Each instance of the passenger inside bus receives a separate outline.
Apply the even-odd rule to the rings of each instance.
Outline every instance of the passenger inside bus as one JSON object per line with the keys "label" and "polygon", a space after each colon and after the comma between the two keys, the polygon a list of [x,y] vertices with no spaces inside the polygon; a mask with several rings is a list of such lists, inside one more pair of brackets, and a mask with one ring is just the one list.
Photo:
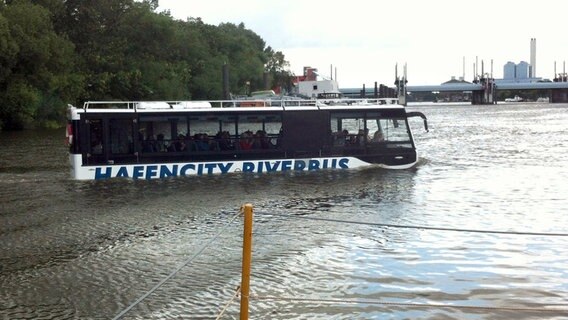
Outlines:
{"label": "passenger inside bus", "polygon": [[217,141],[210,138],[206,133],[196,133],[193,138],[194,141],[193,141],[196,147],[196,151],[210,151],[212,150],[217,151],[219,150],[219,146]]}
{"label": "passenger inside bus", "polygon": [[93,154],[102,154],[102,149],[103,149],[101,141],[97,141],[99,140],[93,142],[92,151]]}
{"label": "passenger inside bus", "polygon": [[253,134],[251,131],[247,130],[241,134],[239,144],[241,150],[248,150],[252,149],[253,145]]}
{"label": "passenger inside bus", "polygon": [[265,131],[261,130],[259,130],[255,133],[252,148],[255,149],[268,149],[272,147],[270,140],[267,135]]}
{"label": "passenger inside bus", "polygon": [[168,151],[171,152],[181,152],[186,150],[187,146],[185,141],[185,137],[183,134],[179,134],[176,140],[171,143],[168,148]]}
{"label": "passenger inside bus", "polygon": [[211,148],[209,148],[209,144],[207,140],[207,135],[199,133],[195,133],[197,134],[194,134],[193,138],[196,148],[197,151],[207,151]]}
{"label": "passenger inside bus", "polygon": [[347,142],[349,133],[348,130],[344,129],[344,130],[333,133],[334,142],[334,146],[345,146],[346,142]]}
{"label": "passenger inside bus", "polygon": [[145,142],[144,141],[144,146],[143,151],[146,152],[155,152],[157,151],[157,147],[156,140],[154,136],[155,135],[148,135],[148,136]]}
{"label": "passenger inside bus", "polygon": [[157,135],[156,144],[156,148],[158,152],[163,152],[167,151],[164,139],[164,134],[161,133]]}
{"label": "passenger inside bus", "polygon": [[230,136],[230,133],[227,131],[219,131],[216,136],[216,140],[219,146],[220,151],[221,150],[233,150],[234,146]]}
{"label": "passenger inside bus", "polygon": [[365,140],[367,136],[368,132],[368,129],[360,129],[359,128],[358,133],[355,138],[354,144],[358,146],[362,146],[365,144]]}
{"label": "passenger inside bus", "polygon": [[382,142],[384,141],[384,137],[381,131],[379,130],[377,130],[374,134],[372,140],[372,142]]}

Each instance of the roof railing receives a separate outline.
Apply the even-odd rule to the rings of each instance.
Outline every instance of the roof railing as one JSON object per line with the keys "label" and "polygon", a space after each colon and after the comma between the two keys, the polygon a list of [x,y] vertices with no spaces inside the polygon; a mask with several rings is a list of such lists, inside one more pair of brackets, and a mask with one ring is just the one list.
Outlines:
{"label": "roof railing", "polygon": [[397,104],[396,98],[342,98],[340,99],[258,99],[254,100],[250,99],[222,100],[168,101],[88,101],[84,103],[83,109],[113,109],[138,110],[166,110],[177,109],[181,110],[194,109],[227,108],[254,107],[309,107],[332,106],[364,106],[380,104]]}

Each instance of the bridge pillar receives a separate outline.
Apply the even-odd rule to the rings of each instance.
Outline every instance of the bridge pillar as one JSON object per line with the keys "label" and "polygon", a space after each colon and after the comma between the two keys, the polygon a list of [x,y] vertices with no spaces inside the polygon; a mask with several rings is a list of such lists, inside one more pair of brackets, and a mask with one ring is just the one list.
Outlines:
{"label": "bridge pillar", "polygon": [[550,92],[550,98],[549,102],[552,103],[568,103],[568,89],[551,89]]}
{"label": "bridge pillar", "polygon": [[496,91],[494,79],[490,78],[481,78],[479,83],[483,86],[481,90],[472,91],[472,104],[479,104],[483,105],[488,104],[496,104],[496,100],[495,93]]}
{"label": "bridge pillar", "polygon": [[403,68],[403,73],[402,77],[398,77],[398,65],[395,66],[395,80],[396,92],[399,104],[402,105],[406,106],[407,104],[407,90],[406,86],[408,82],[407,77],[407,68],[406,63]]}
{"label": "bridge pillar", "polygon": [[398,104],[406,106],[407,104],[407,93],[406,86],[407,80],[404,78],[400,78],[402,79],[398,79],[395,81],[397,98],[398,98]]}

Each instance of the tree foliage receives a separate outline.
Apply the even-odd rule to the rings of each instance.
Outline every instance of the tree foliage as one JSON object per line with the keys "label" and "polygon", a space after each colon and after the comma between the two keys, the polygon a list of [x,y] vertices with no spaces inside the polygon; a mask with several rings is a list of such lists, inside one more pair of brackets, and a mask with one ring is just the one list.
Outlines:
{"label": "tree foliage", "polygon": [[222,66],[229,65],[231,93],[243,94],[246,89],[264,89],[263,72],[271,73],[272,85],[287,86],[291,78],[284,55],[267,47],[263,39],[242,24],[225,23],[215,26],[206,24],[199,18],[190,18],[185,21],[173,19],[168,12],[157,12],[158,0],[14,0],[0,2],[0,129],[17,129],[32,125],[55,126],[64,124],[66,104],[78,105],[87,100],[159,100],[218,99],[222,97]]}
{"label": "tree foliage", "polygon": [[73,44],[55,32],[53,26],[50,12],[42,6],[33,4],[28,1],[14,1],[8,5],[2,6],[0,13],[0,31],[3,35],[0,51],[0,61],[2,71],[0,77],[0,118],[4,127],[8,129],[18,129],[29,123],[39,123],[43,125],[49,125],[58,119],[64,99],[73,99],[80,91],[80,75],[76,73],[73,67],[75,57]]}

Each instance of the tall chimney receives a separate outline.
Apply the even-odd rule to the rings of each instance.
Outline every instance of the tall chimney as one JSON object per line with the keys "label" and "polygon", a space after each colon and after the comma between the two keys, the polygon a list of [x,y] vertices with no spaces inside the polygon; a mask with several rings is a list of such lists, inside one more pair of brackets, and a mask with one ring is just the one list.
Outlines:
{"label": "tall chimney", "polygon": [[530,59],[531,71],[530,76],[531,78],[535,78],[536,76],[536,38],[531,38],[530,49]]}
{"label": "tall chimney", "polygon": [[476,75],[475,77],[476,71],[476,65],[474,61],[472,67],[473,65],[472,75],[473,73],[473,80],[471,81],[475,81],[476,79]]}
{"label": "tall chimney", "polygon": [[462,71],[462,79],[465,80],[465,56],[463,56]]}
{"label": "tall chimney", "polygon": [[476,56],[475,66],[475,70],[474,75],[477,80],[478,72],[478,56]]}
{"label": "tall chimney", "polygon": [[335,67],[335,77],[334,78],[336,82],[337,80],[337,67]]}

